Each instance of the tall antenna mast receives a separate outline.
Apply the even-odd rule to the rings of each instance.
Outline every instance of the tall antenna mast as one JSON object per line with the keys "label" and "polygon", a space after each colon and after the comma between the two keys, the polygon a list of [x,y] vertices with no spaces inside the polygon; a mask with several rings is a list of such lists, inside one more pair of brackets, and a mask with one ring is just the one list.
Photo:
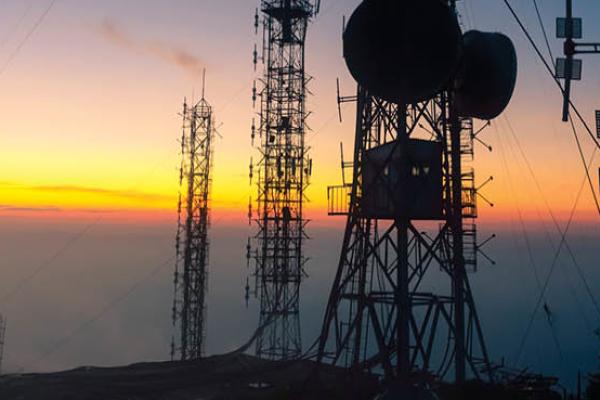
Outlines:
{"label": "tall antenna mast", "polygon": [[305,122],[307,115],[305,103],[309,78],[305,72],[305,41],[308,24],[317,12],[317,4],[307,0],[261,0],[261,17],[257,9],[255,17],[255,27],[257,34],[262,21],[262,50],[254,49],[254,66],[261,60],[264,66],[264,74],[260,81],[264,84],[258,89],[254,83],[253,101],[260,100],[260,122],[258,127],[260,160],[256,166],[251,165],[251,178],[256,168],[258,194],[254,213],[250,204],[250,218],[254,220],[259,230],[249,244],[248,258],[254,260],[255,294],[260,300],[259,334],[256,344],[256,355],[261,358],[281,360],[296,358],[301,354],[301,342],[299,312],[300,285],[304,275],[305,256],[303,247],[306,239],[305,226],[307,222],[303,215],[304,193],[308,185],[311,172],[311,163],[305,143]]}
{"label": "tall antenna mast", "polygon": [[184,101],[183,112],[183,130],[181,142],[182,158],[180,172],[180,191],[178,207],[179,216],[176,243],[176,263],[174,280],[173,333],[171,348],[171,358],[183,360],[197,359],[203,357],[205,346],[206,316],[206,304],[209,259],[209,205],[211,181],[212,149],[214,131],[212,107],[204,98],[205,81],[203,72],[202,99],[195,105],[190,107]]}

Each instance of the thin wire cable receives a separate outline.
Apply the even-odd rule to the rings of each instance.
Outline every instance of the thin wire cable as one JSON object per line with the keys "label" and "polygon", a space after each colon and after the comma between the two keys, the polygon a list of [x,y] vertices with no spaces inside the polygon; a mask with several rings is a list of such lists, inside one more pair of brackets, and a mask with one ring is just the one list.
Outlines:
{"label": "thin wire cable", "polygon": [[0,42],[0,47],[3,47],[8,41],[13,34],[17,31],[28,15],[32,8],[34,2],[30,1],[24,11],[13,25],[10,26],[8,30],[6,30]]}
{"label": "thin wire cable", "polygon": [[575,257],[573,252],[567,244],[567,249],[571,259],[576,268],[576,272],[577,272],[584,285],[584,287],[588,296],[591,300],[596,312],[598,315],[598,319],[600,322],[600,307],[598,302],[596,299],[585,275],[579,264],[576,262]]}
{"label": "thin wire cable", "polygon": [[49,13],[57,1],[58,0],[51,0],[47,7],[21,41],[9,56],[5,62],[0,69],[0,75],[2,75],[6,70],[19,53],[26,43],[37,30]]}
{"label": "thin wire cable", "polygon": [[[9,292],[0,298],[0,304],[3,304],[13,299],[18,294],[33,280],[42,272],[53,265],[51,264],[63,255],[74,245],[87,234],[90,230],[101,222],[105,215],[101,213],[98,218],[77,232],[69,239],[54,253],[50,257],[44,261],[29,275],[23,279]],[[167,150],[162,158],[152,168],[148,169],[145,173],[134,180],[135,184],[124,190],[134,191],[144,184],[170,156],[171,150]],[[236,93],[232,98],[224,103],[216,110],[221,111],[229,105],[231,101],[238,97],[240,93]]]}
{"label": "thin wire cable", "polygon": [[[564,96],[565,92],[559,80],[554,76],[554,72],[550,65],[541,52],[538,46],[534,40],[508,0],[502,0],[507,7],[521,29],[532,46],[537,55],[541,60],[552,79],[557,85],[562,95]],[[600,140],[595,136],[587,123],[572,100],[569,99],[569,104],[585,128],[588,134],[598,149],[600,149]]]}
{"label": "thin wire cable", "polygon": [[[496,128],[503,163],[502,165],[508,178],[510,191],[517,210],[517,214],[520,224],[521,232],[525,241],[526,248],[528,256],[533,272],[537,287],[540,293],[542,293],[542,286],[537,264],[536,264],[529,236],[527,233],[525,224],[518,198],[514,187],[512,174],[511,175],[505,149],[501,139],[501,136]],[[554,326],[548,318],[547,320],[548,326],[549,326],[553,342],[561,362],[564,361],[562,349]],[[546,305],[548,301],[544,294],[543,300]],[[507,141],[507,145],[510,149],[510,142]]]}
{"label": "thin wire cable", "polygon": [[10,291],[0,298],[0,304],[4,305],[11,300],[42,272],[51,265],[55,261],[64,254],[76,243],[84,237],[102,218],[102,216],[87,225],[73,236],[51,256],[45,260],[27,276],[23,279]]}
{"label": "thin wire cable", "polygon": [[[600,204],[590,175],[588,166],[587,166],[585,157],[577,132],[575,125],[571,116],[569,114],[569,120],[576,142],[580,157],[584,167],[587,179],[594,201],[599,217],[600,215]],[[596,154],[596,150],[595,148],[592,155],[592,160]]]}
{"label": "thin wire cable", "polygon": [[[524,161],[529,173],[533,180],[538,191],[544,202],[550,216],[557,231],[562,237],[563,231],[548,201],[547,197],[543,191],[533,168],[511,124],[509,119],[505,116],[505,122],[506,122],[512,137],[515,142]],[[580,265],[579,265],[569,243],[565,238],[565,247],[578,274],[586,289],[586,292],[594,306],[598,315],[600,321],[600,306],[592,291]],[[589,162],[589,166],[593,161],[592,157]]]}
{"label": "thin wire cable", "polygon": [[60,339],[46,352],[29,365],[34,366],[65,346],[75,337],[81,332],[99,320],[111,310],[131,296],[136,290],[153,277],[164,268],[171,265],[175,257],[173,256],[159,264],[146,275],[129,287],[125,292],[108,303],[90,318],[76,327]]}
{"label": "thin wire cable", "polygon": [[[560,269],[563,272],[564,280],[576,304],[576,309],[579,311],[588,333],[593,333],[594,329],[591,322],[586,313],[583,305],[571,280],[571,276],[565,267]],[[552,252],[556,251],[556,244],[545,221],[540,209],[536,206],[536,211],[539,219],[543,227],[547,243],[549,244]],[[565,246],[569,253],[572,254],[568,241]],[[576,264],[575,260],[574,264]]]}
{"label": "thin wire cable", "polygon": [[[505,4],[521,29],[532,46],[537,55],[543,63],[547,71],[557,85],[564,97],[565,92],[559,80],[555,77],[552,69],[535,42],[508,0],[502,0]],[[588,168],[586,165],[586,178],[582,184],[576,200],[575,205],[571,211],[568,223],[564,231],[552,264],[552,266],[544,285],[543,292],[547,290],[548,284],[556,265],[556,261],[565,242],[565,238],[574,217],[575,210],[577,206],[587,179],[591,166],[591,162]],[[573,101],[569,99],[569,104],[585,128],[588,134],[596,146],[592,158],[592,162],[598,148],[600,148],[600,141],[594,135]],[[534,320],[541,303],[541,296],[532,314],[526,331],[521,343],[515,359],[515,364],[518,364],[520,358],[526,341],[532,326]],[[600,214],[600,207],[598,211]]]}
{"label": "thin wire cable", "polygon": [[[87,234],[90,229],[99,223],[103,216],[101,214],[98,219],[88,225],[67,242],[52,256],[44,262],[29,276],[22,281],[19,285],[0,300],[0,303],[10,299],[20,292],[29,282],[61,256],[80,239]],[[148,280],[158,272],[163,267],[167,264],[175,260],[175,255],[159,267],[151,271],[148,276],[132,286],[125,295],[118,297],[110,303],[98,314],[82,324],[77,328],[58,342],[58,347],[61,347],[82,331],[88,326],[100,319],[104,314],[127,298],[132,293],[143,283]],[[33,365],[37,364],[49,355],[59,349],[55,348],[38,359]],[[158,165],[162,164],[165,161],[162,161],[152,168],[148,174],[144,177],[142,181],[146,179],[154,173]],[[220,109],[226,108],[229,102],[229,100],[222,105]],[[134,190],[139,184],[133,186],[130,190]],[[238,97],[237,93],[233,98]]]}
{"label": "thin wire cable", "polygon": [[541,15],[537,2],[537,0],[533,0],[534,7],[537,15],[538,21],[540,25],[549,54],[551,60],[554,60],[553,52],[552,52],[547,33]]}
{"label": "thin wire cable", "polygon": [[[565,96],[565,92],[559,80],[555,76],[548,62],[542,54],[539,48],[518,16],[508,0],[503,0],[511,13],[524,33],[540,59],[543,63],[553,80],[558,86],[563,96]],[[600,217],[600,205],[593,185],[589,176],[589,171],[590,167],[585,166],[585,158],[582,151],[580,142],[575,129],[574,131],[579,151],[582,156],[586,174],[595,203],[598,214]],[[576,114],[586,129],[593,142],[596,144],[593,154],[592,159],[596,156],[596,149],[600,149],[600,143],[594,135],[586,122],[573,102],[569,98],[569,104]],[[543,22],[542,24],[542,28],[547,41],[547,36],[543,27]],[[569,114],[570,121],[573,126],[572,118]]]}
{"label": "thin wire cable", "polygon": [[[85,226],[64,243],[60,248],[44,261],[27,276],[18,282],[15,287],[6,294],[0,298],[0,304],[4,305],[12,300],[16,296],[32,281],[41,273],[48,268],[52,266],[55,261],[65,254],[72,247],[78,242],[93,228],[98,225],[105,216],[102,212],[95,220]],[[144,183],[156,170],[158,166],[165,162],[162,160],[149,170],[147,174],[138,180],[136,185],[131,186],[128,190],[133,191]]]}
{"label": "thin wire cable", "polygon": [[534,309],[531,315],[525,332],[516,355],[514,365],[516,366],[519,362],[534,321],[542,302],[548,287],[549,283],[557,264],[558,259],[566,240],[566,235],[570,228],[586,182],[584,178],[577,195],[576,200],[569,217],[568,222],[562,235],[557,249],[554,255],[550,270],[548,273],[543,286],[542,291],[539,296]]}
{"label": "thin wire cable", "polygon": [[[576,260],[572,250],[567,242],[566,237],[571,219],[567,227],[564,232],[560,227],[556,218],[550,207],[546,198],[542,191],[538,180],[527,157],[526,156],[508,118],[505,118],[512,136],[515,141],[523,159],[534,181],[537,188],[545,202],[556,228],[561,236],[561,243],[555,251],[555,258],[537,303],[534,311],[532,315],[518,354],[516,364],[517,364],[522,352],[534,319],[545,296],[547,289],[548,283],[556,265],[557,260],[561,250],[563,244],[567,250],[579,276],[582,281],[600,319],[600,308],[580,266]],[[584,177],[573,211],[575,210],[585,184],[585,179]],[[589,161],[591,165],[592,160]],[[571,217],[574,216],[572,212]]]}

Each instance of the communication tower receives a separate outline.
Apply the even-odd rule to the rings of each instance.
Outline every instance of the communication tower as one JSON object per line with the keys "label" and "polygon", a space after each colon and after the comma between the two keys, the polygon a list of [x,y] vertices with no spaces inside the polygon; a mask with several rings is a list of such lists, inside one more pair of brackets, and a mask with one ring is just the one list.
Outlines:
{"label": "communication tower", "polygon": [[[307,222],[303,214],[303,206],[312,168],[312,163],[305,145],[307,85],[310,79],[305,72],[305,43],[308,25],[319,9],[319,1],[297,0],[262,0],[260,16],[257,9],[255,17],[255,29],[257,33],[262,24],[262,50],[254,49],[254,66],[262,62],[264,70],[259,89],[255,83],[253,91],[253,101],[260,100],[259,126],[252,125],[252,145],[258,133],[260,160],[254,165],[251,161],[250,170],[251,185],[255,171],[257,176],[257,196],[254,211],[251,200],[249,207],[249,219],[255,221],[259,232],[248,243],[248,264],[253,259],[254,291],[260,302],[259,330],[256,345],[257,357],[278,360],[293,359],[301,354],[301,340],[299,314],[299,292],[304,273],[305,260],[303,245],[307,237],[305,230]],[[247,297],[250,288],[247,284]]]}
{"label": "communication tower", "polygon": [[183,120],[183,130],[181,142],[180,194],[178,204],[178,227],[176,239],[176,264],[174,276],[173,333],[171,348],[171,359],[191,360],[201,358],[204,352],[206,323],[206,304],[209,256],[209,241],[208,232],[209,226],[211,174],[214,129],[212,108],[205,98],[203,89],[202,98],[197,104],[190,106],[184,101],[182,116]]}
{"label": "communication tower", "polygon": [[473,144],[479,132],[474,126],[474,118],[489,120],[501,114],[511,98],[516,78],[516,54],[511,41],[504,35],[473,31],[462,34],[457,21],[454,1],[424,1],[364,0],[348,22],[344,34],[344,56],[350,72],[358,83],[357,96],[338,98],[342,101],[356,101],[357,109],[353,163],[342,162],[342,167],[352,168],[352,183],[329,188],[329,214],[348,217],[340,259],[326,310],[318,347],[318,361],[382,375],[386,381],[444,379],[453,373],[456,381],[491,376],[491,367],[467,273],[477,270],[477,256],[485,242],[478,242],[475,220],[478,214],[477,201],[480,197],[473,168],[468,165],[474,154]]}

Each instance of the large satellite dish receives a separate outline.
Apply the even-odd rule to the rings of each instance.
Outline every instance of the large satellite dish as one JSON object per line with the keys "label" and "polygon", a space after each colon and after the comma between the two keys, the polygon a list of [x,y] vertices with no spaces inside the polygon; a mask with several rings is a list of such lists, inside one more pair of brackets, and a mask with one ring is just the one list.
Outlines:
{"label": "large satellite dish", "polygon": [[357,8],[348,22],[344,35],[344,55],[348,68],[357,82],[371,94],[391,102],[411,104],[432,98],[451,80],[460,62],[462,42],[461,31],[455,15],[447,5],[440,0],[403,1],[399,0],[365,0]]}
{"label": "large satellite dish", "polygon": [[472,117],[489,120],[494,118],[502,113],[510,101],[515,87],[517,75],[517,57],[514,45],[508,37],[500,33],[491,33],[475,31],[468,31],[463,38],[463,56],[460,69],[455,79],[455,105],[458,113],[463,116]]}

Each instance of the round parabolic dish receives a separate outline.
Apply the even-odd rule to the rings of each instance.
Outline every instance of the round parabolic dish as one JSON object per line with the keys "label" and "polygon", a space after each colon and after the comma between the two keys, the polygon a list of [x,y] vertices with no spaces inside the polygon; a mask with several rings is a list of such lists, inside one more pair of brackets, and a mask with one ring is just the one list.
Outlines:
{"label": "round parabolic dish", "polygon": [[397,0],[364,0],[355,11],[348,22],[344,35],[344,56],[350,72],[358,83],[371,94],[391,102],[411,104],[432,98],[449,82],[456,71],[460,61],[462,42],[461,30],[455,15],[446,4],[440,0],[421,0],[417,1]]}
{"label": "round parabolic dish", "polygon": [[463,38],[463,57],[460,70],[455,81],[455,103],[457,111],[460,115],[488,120],[495,118],[501,114],[509,103],[514,91],[517,77],[517,57],[514,45],[508,37],[500,33],[492,33],[476,31],[468,31]]}

